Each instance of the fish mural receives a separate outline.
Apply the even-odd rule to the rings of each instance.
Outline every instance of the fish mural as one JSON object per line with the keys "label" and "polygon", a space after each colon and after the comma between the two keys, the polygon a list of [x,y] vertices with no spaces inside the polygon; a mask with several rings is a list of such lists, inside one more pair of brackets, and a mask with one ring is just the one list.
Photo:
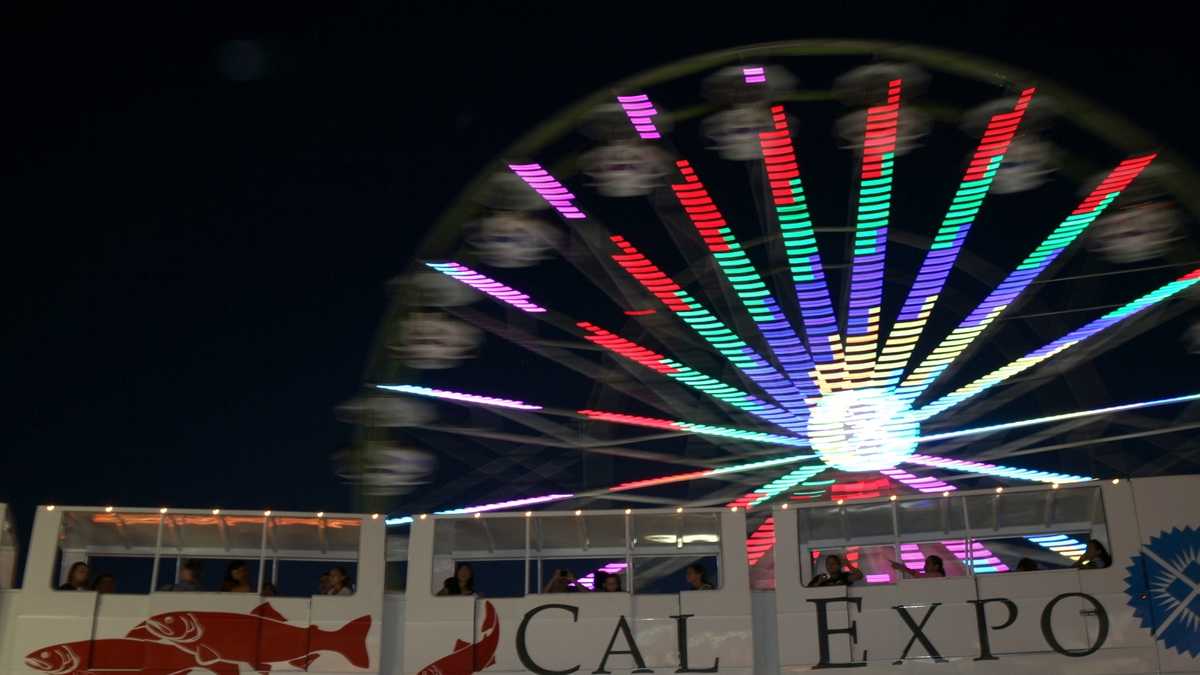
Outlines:
{"label": "fish mural", "polygon": [[[304,669],[321,652],[333,652],[341,655],[357,668],[370,668],[366,640],[371,624],[371,616],[365,615],[353,620],[337,630],[329,631],[314,626],[302,627],[292,625],[268,603],[263,603],[248,614],[200,611],[193,612],[177,611],[155,615],[140,623],[127,633],[126,638],[163,641],[194,655],[196,663],[204,666],[219,661],[246,664],[258,671],[269,671],[272,663],[286,663]],[[258,639],[246,639],[255,635]]]}
{"label": "fish mural", "polygon": [[485,616],[480,629],[481,638],[479,642],[473,645],[461,639],[455,641],[452,653],[421,669],[417,675],[470,675],[495,665],[495,653],[498,647],[500,634],[498,617],[491,603],[485,602]]}
{"label": "fish mural", "polygon": [[[192,655],[169,644],[124,638],[89,640],[53,645],[32,652],[24,657],[25,665],[32,669],[51,675],[98,675],[112,671],[136,672],[144,670],[150,662],[157,663],[156,672],[165,675],[173,675],[185,673],[199,666]],[[238,675],[238,665],[231,663],[215,662],[202,666],[218,675]]]}
{"label": "fish mural", "polygon": [[50,675],[101,675],[110,671],[159,675],[180,675],[201,667],[218,675],[238,675],[243,664],[259,672],[271,671],[273,664],[287,664],[304,671],[323,651],[340,654],[355,667],[365,669],[371,667],[366,638],[372,623],[370,614],[360,617],[335,630],[325,630],[316,626],[294,626],[268,603],[264,603],[247,614],[227,612],[177,611],[158,614],[139,623],[122,638],[101,638],[47,646],[27,654],[24,662],[29,668]]}

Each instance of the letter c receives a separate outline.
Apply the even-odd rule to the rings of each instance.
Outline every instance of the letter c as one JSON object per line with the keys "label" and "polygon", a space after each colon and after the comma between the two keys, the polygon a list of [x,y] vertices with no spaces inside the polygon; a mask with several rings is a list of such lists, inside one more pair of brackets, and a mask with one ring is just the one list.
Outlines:
{"label": "letter c", "polygon": [[578,621],[579,607],[562,604],[545,604],[532,609],[525,614],[519,626],[516,637],[516,648],[518,657],[525,668],[536,675],[568,675],[579,670],[580,665],[564,670],[550,670],[542,667],[534,662],[528,651],[526,641],[526,633],[529,622],[537,614],[545,610],[554,609],[559,609],[572,613],[573,623]]}

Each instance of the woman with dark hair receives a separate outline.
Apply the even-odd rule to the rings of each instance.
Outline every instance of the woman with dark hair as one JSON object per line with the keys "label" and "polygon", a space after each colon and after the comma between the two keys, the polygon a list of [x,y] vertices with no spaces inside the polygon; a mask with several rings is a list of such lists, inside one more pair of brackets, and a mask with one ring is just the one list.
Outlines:
{"label": "woman with dark hair", "polygon": [[335,595],[344,596],[353,595],[352,582],[345,568],[339,566],[332,568],[329,572],[329,588],[326,592],[327,595]]}
{"label": "woman with dark hair", "polygon": [[865,577],[859,569],[851,567],[843,570],[843,562],[839,555],[830,554],[825,557],[824,563],[826,572],[817,575],[809,582],[808,587],[838,586],[849,586]]}
{"label": "woman with dark hair", "polygon": [[713,585],[707,580],[706,569],[701,563],[693,563],[688,565],[685,571],[686,580],[692,590],[713,590]]}
{"label": "woman with dark hair", "polygon": [[249,582],[249,572],[246,564],[242,561],[232,561],[228,564],[225,578],[222,583],[220,591],[225,592],[254,592]]}
{"label": "woman with dark hair", "polygon": [[455,573],[455,577],[458,583],[459,590],[461,595],[475,595],[473,568],[469,563],[461,562],[456,566]]}
{"label": "woman with dark hair", "polygon": [[1078,569],[1101,569],[1111,566],[1112,560],[1111,556],[1103,544],[1095,539],[1090,539],[1084,553],[1071,567]]}
{"label": "woman with dark hair", "polygon": [[88,590],[89,586],[88,581],[90,569],[86,562],[79,561],[72,564],[69,569],[65,583],[59,586],[58,590]]}

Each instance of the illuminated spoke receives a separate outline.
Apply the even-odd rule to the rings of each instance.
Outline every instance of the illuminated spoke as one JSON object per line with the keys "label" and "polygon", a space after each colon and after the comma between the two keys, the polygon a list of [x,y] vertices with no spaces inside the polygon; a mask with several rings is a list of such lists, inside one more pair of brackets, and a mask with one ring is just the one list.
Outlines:
{"label": "illuminated spoke", "polygon": [[991,118],[939,229],[921,266],[898,316],[878,357],[874,379],[880,386],[893,387],[897,385],[962,248],[964,242],[1034,93],[1033,88],[1023,91],[1012,112],[996,114]]}
{"label": "illuminated spoke", "polygon": [[772,106],[774,130],[760,133],[760,142],[774,207],[778,220],[811,357],[817,369],[822,390],[828,393],[840,388],[843,379],[844,357],[836,316],[825,276],[783,106]]}
{"label": "illuminated spoke", "polygon": [[626,113],[632,125],[641,139],[660,139],[661,135],[652,119],[658,112],[646,94],[637,94],[629,96],[617,96],[617,100]]}
{"label": "illuminated spoke", "polygon": [[812,359],[758,271],[748,257],[702,183],[686,159],[676,163],[684,178],[684,183],[672,185],[675,195],[716,261],[720,269],[787,375],[806,398],[819,393],[814,381],[815,373]]}
{"label": "illuminated spoke", "polygon": [[804,397],[795,385],[741,338],[621,236],[613,236],[612,240],[623,252],[611,256],[619,265],[736,367],[781,405],[795,412],[805,414]]}
{"label": "illuminated spoke", "polygon": [[1092,481],[1096,478],[1077,475],[1012,467],[981,462],[918,454],[915,454],[906,459],[907,463],[973,473],[1045,483],[1067,483]]}
{"label": "illuminated spoke", "polygon": [[577,325],[589,333],[585,338],[594,343],[628,359],[685,384],[723,402],[790,430],[798,432],[803,432],[803,421],[792,412],[773,405],[737,388],[695,370],[683,364],[587,322],[581,322]]}
{"label": "illuminated spoke", "polygon": [[530,301],[529,296],[511,288],[459,263],[451,261],[443,263],[426,262],[427,266],[513,307],[529,313],[545,313],[546,309]]}
{"label": "illuminated spoke", "polygon": [[892,80],[889,84],[886,104],[870,107],[867,111],[849,295],[845,341],[845,376],[849,387],[871,386],[875,368],[892,188],[897,126],[899,117],[901,80]]}
{"label": "illuminated spoke", "polygon": [[914,400],[948,368],[967,348],[1017,297],[1037,277],[1097,218],[1154,158],[1153,154],[1126,160],[1116,167],[1044,241],[978,306],[964,319],[902,383],[897,390],[898,395],[909,401]]}
{"label": "illuminated spoke", "polygon": [[1096,334],[1154,305],[1172,297],[1200,281],[1200,268],[1116,309],[1091,322],[968,384],[918,409],[915,413],[919,420],[927,419],[1016,375],[1062,352]]}

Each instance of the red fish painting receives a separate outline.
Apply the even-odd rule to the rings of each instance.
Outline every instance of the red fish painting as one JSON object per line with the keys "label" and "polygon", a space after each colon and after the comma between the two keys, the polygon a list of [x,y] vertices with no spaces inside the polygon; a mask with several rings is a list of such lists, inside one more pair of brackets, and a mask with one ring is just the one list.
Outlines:
{"label": "red fish painting", "polygon": [[366,615],[353,620],[337,630],[327,631],[314,626],[302,627],[292,625],[268,603],[264,603],[248,614],[198,611],[193,612],[179,611],[155,615],[140,623],[127,633],[126,637],[142,640],[162,641],[194,656],[196,663],[206,668],[217,662],[246,664],[258,671],[270,670],[272,663],[287,663],[304,670],[322,652],[332,652],[342,655],[355,667],[365,669],[370,667],[366,638],[371,626],[371,617]]}
{"label": "red fish painting", "polygon": [[[155,672],[165,675],[181,674],[199,667],[193,655],[170,644],[123,638],[89,640],[48,646],[30,653],[24,659],[25,665],[32,669],[51,675],[97,675],[111,671],[148,672],[147,664],[152,662],[157,664]],[[239,669],[235,663],[215,662],[202,667],[219,675],[238,675]]]}
{"label": "red fish painting", "polygon": [[485,602],[485,616],[480,629],[481,640],[473,645],[460,639],[455,642],[453,652],[420,670],[417,675],[471,675],[495,664],[495,653],[497,649],[500,635],[498,618],[491,602]]}

